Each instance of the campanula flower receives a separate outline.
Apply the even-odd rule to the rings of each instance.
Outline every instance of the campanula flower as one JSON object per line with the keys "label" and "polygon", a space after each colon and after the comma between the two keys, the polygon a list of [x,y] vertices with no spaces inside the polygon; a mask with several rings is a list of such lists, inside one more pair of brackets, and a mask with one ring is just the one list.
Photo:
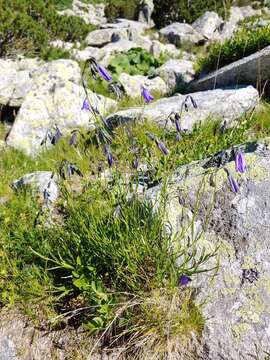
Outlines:
{"label": "campanula flower", "polygon": [[236,154],[235,161],[235,168],[237,172],[241,173],[245,173],[247,169],[245,158],[243,153],[240,152]]}
{"label": "campanula flower", "polygon": [[236,179],[231,175],[228,175],[229,182],[232,190],[235,194],[236,193],[239,191],[239,186]]}
{"label": "campanula flower", "polygon": [[76,146],[78,141],[78,131],[74,131],[69,141],[69,145],[72,146]]}
{"label": "campanula flower", "polygon": [[153,99],[154,101],[154,98],[150,93],[148,89],[146,87],[142,86],[141,91],[141,95],[143,98],[146,104],[147,103],[148,103],[152,101]]}
{"label": "campanula flower", "polygon": [[56,129],[55,133],[52,137],[51,139],[51,143],[52,145],[56,145],[56,144],[63,135],[62,134],[59,128],[57,126]]}
{"label": "campanula flower", "polygon": [[107,156],[107,160],[109,167],[113,167],[112,166],[114,162],[114,160],[112,154],[108,145],[106,144],[104,147],[104,151]]}
{"label": "campanula flower", "polygon": [[83,104],[81,110],[89,110],[90,112],[90,106],[89,102],[87,98],[85,98],[83,102]]}
{"label": "campanula flower", "polygon": [[98,72],[101,77],[105,80],[109,82],[112,80],[112,77],[106,69],[102,66],[98,64],[97,67]]}
{"label": "campanula flower", "polygon": [[163,142],[162,142],[158,139],[156,139],[156,143],[161,152],[166,156],[169,154],[169,151],[166,147]]}
{"label": "campanula flower", "polygon": [[184,274],[182,274],[179,278],[179,284],[180,286],[184,286],[188,285],[188,283],[192,281],[190,277]]}

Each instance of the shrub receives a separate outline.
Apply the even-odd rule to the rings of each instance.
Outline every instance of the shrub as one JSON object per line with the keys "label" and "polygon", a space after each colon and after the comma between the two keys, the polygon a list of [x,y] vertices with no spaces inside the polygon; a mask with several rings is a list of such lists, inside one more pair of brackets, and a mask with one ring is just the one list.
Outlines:
{"label": "shrub", "polygon": [[108,0],[104,2],[106,3],[106,5],[105,14],[108,19],[108,21],[113,21],[117,18],[120,17],[130,19],[135,19],[137,15],[137,11],[139,2],[139,0],[128,1],[126,0]]}
{"label": "shrub", "polygon": [[[154,0],[155,8],[153,15],[153,19],[157,27],[160,28],[165,26],[173,22],[184,22],[191,23],[207,11],[216,11],[220,16],[227,17],[229,13],[229,9],[231,5],[239,6],[250,5],[250,1],[244,0],[177,0]],[[257,3],[263,4],[263,0],[259,0]]]}
{"label": "shrub", "polygon": [[226,40],[223,44],[216,43],[210,44],[206,55],[198,59],[197,64],[197,72],[208,72],[216,69],[231,63],[262,49],[270,44],[270,26],[255,29],[251,27],[248,27],[244,24],[240,30],[230,39]]}
{"label": "shrub", "polygon": [[165,26],[173,22],[186,22],[190,23],[196,20],[196,19],[207,11],[216,11],[223,15],[225,14],[225,11],[230,4],[230,0],[170,0],[172,1],[164,0],[154,0],[155,7],[153,15],[153,19],[157,27],[160,28]]}
{"label": "shrub", "polygon": [[[40,0],[16,0],[12,1],[6,0],[0,0],[0,8],[2,9],[0,13],[0,56],[11,55],[18,52],[30,56],[45,56],[45,59],[50,57],[48,54],[50,48],[49,43],[51,40],[58,39],[65,41],[79,41],[84,39],[92,27],[88,25],[81,19],[77,17],[67,17],[58,15],[51,0],[46,1]],[[54,57],[56,53],[54,50]]]}

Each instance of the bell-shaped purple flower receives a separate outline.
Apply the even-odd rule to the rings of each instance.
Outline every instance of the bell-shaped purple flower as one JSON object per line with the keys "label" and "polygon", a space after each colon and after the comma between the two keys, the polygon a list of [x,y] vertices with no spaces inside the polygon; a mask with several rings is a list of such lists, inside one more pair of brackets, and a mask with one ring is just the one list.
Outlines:
{"label": "bell-shaped purple flower", "polygon": [[105,80],[109,82],[112,80],[112,76],[109,73],[103,66],[99,65],[97,65],[97,69],[99,73],[100,76]]}
{"label": "bell-shaped purple flower", "polygon": [[169,151],[166,147],[163,142],[162,142],[158,139],[157,138],[156,143],[161,152],[166,156],[169,154]]}
{"label": "bell-shaped purple flower", "polygon": [[87,98],[85,98],[83,102],[83,104],[81,110],[89,110],[90,112],[90,106],[89,102]]}
{"label": "bell-shaped purple flower", "polygon": [[237,154],[235,158],[235,168],[237,172],[241,173],[245,173],[247,171],[247,167],[244,155],[244,154],[240,152],[238,153]]}
{"label": "bell-shaped purple flower", "polygon": [[104,151],[107,156],[107,159],[109,167],[113,167],[112,166],[114,162],[114,160],[112,154],[108,145],[106,144],[104,147]]}
{"label": "bell-shaped purple flower", "polygon": [[58,127],[56,127],[56,129],[55,133],[52,137],[51,139],[51,143],[52,145],[56,145],[57,143],[63,135]]}
{"label": "bell-shaped purple flower", "polygon": [[76,146],[78,142],[78,131],[74,131],[68,143],[69,143],[70,146]]}
{"label": "bell-shaped purple flower", "polygon": [[154,101],[154,98],[150,93],[148,89],[146,87],[142,86],[141,92],[141,96],[142,96],[146,104],[147,103],[148,103],[152,101],[153,99]]}
{"label": "bell-shaped purple flower", "polygon": [[184,274],[182,274],[179,278],[179,285],[182,286],[187,286],[189,282],[191,282],[192,281],[190,277]]}
{"label": "bell-shaped purple flower", "polygon": [[232,175],[228,175],[229,182],[232,190],[235,194],[236,193],[239,191],[239,186],[236,180]]}
{"label": "bell-shaped purple flower", "polygon": [[139,160],[137,156],[136,156],[133,162],[133,167],[136,171],[138,168],[139,164]]}
{"label": "bell-shaped purple flower", "polygon": [[108,152],[107,157],[107,159],[109,167],[113,167],[112,166],[114,162],[114,160],[111,152]]}
{"label": "bell-shaped purple flower", "polygon": [[175,123],[177,132],[180,133],[181,133],[181,127],[180,122],[178,118],[175,118]]}

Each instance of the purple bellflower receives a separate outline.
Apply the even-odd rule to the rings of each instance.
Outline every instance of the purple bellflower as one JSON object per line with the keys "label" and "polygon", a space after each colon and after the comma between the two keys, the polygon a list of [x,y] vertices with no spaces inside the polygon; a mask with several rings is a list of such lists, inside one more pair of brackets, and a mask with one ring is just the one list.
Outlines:
{"label": "purple bellflower", "polygon": [[229,182],[232,190],[235,194],[236,193],[239,191],[239,186],[236,180],[232,175],[228,175]]}
{"label": "purple bellflower", "polygon": [[156,143],[161,152],[166,156],[169,154],[169,151],[166,147],[163,142],[162,142],[158,139],[156,139]]}
{"label": "purple bellflower", "polygon": [[109,167],[113,167],[112,166],[114,162],[114,160],[112,154],[108,145],[106,144],[104,147],[104,151],[107,156],[107,160]]}
{"label": "purple bellflower", "polygon": [[137,156],[136,156],[133,162],[133,167],[136,171],[138,168],[139,164],[139,160]]}
{"label": "purple bellflower", "polygon": [[179,278],[179,285],[182,286],[187,286],[189,282],[191,282],[192,281],[190,277],[184,274],[182,274]]}
{"label": "purple bellflower", "polygon": [[156,144],[161,152],[166,156],[169,154],[169,150],[166,148],[165,144],[154,135],[151,133],[147,131],[146,134],[150,139],[156,142]]}
{"label": "purple bellflower", "polygon": [[247,170],[247,168],[245,158],[243,153],[240,152],[236,154],[235,161],[235,168],[237,172],[241,173],[245,173]]}
{"label": "purple bellflower", "polygon": [[141,95],[143,98],[146,104],[147,103],[148,103],[152,101],[153,99],[154,101],[154,98],[150,93],[148,89],[146,87],[142,86],[141,91]]}
{"label": "purple bellflower", "polygon": [[81,110],[89,110],[90,112],[90,106],[89,102],[87,98],[85,98],[83,102],[83,104]]}
{"label": "purple bellflower", "polygon": [[68,143],[69,143],[70,146],[76,146],[78,142],[78,131],[74,131]]}
{"label": "purple bellflower", "polygon": [[99,65],[97,65],[97,69],[100,76],[105,80],[109,82],[112,80],[112,76],[109,73],[103,66]]}

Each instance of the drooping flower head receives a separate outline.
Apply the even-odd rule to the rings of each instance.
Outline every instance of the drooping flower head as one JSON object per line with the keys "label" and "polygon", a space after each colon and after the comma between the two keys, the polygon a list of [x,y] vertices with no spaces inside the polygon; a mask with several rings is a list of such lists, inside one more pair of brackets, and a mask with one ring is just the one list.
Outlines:
{"label": "drooping flower head", "polygon": [[137,156],[136,156],[134,160],[133,159],[133,164],[132,164],[134,169],[137,170],[139,165],[139,160]]}
{"label": "drooping flower head", "polygon": [[236,154],[235,161],[235,168],[237,172],[241,173],[245,173],[247,171],[247,167],[244,155],[244,154],[240,152]]}
{"label": "drooping flower head", "polygon": [[228,177],[231,188],[234,193],[237,193],[239,190],[239,186],[236,179],[231,175],[229,173]]}
{"label": "drooping flower head", "polygon": [[152,101],[153,99],[154,101],[154,98],[150,93],[148,89],[146,87],[142,86],[141,91],[141,95],[145,102],[146,103],[148,103]]}
{"label": "drooping flower head", "polygon": [[113,167],[112,166],[114,162],[114,160],[111,152],[110,149],[109,145],[105,144],[104,149],[104,151],[107,156],[107,160],[109,167]]}
{"label": "drooping flower head", "polygon": [[100,76],[105,80],[109,82],[112,80],[112,77],[108,71],[102,66],[98,64],[97,65],[97,69]]}
{"label": "drooping flower head", "polygon": [[179,133],[181,133],[181,129],[182,131],[180,123],[180,118],[179,114],[176,113],[175,116],[175,121],[176,131]]}
{"label": "drooping flower head", "polygon": [[192,281],[190,277],[184,274],[182,274],[179,278],[179,285],[182,286],[187,286],[189,282],[191,282]]}
{"label": "drooping flower head", "polygon": [[90,106],[89,102],[87,98],[85,98],[83,102],[83,104],[81,110],[86,110],[90,111]]}
{"label": "drooping flower head", "polygon": [[58,127],[56,125],[56,129],[55,132],[51,138],[51,143],[52,145],[56,145],[57,143],[63,135]]}
{"label": "drooping flower head", "polygon": [[156,144],[161,152],[166,156],[169,154],[169,151],[165,145],[158,137],[151,133],[147,131],[146,134],[153,142],[154,140]]}
{"label": "drooping flower head", "polygon": [[166,148],[165,144],[158,139],[156,139],[156,143],[161,152],[166,156],[169,154],[169,150]]}
{"label": "drooping flower head", "polygon": [[72,134],[72,135],[68,143],[70,146],[76,146],[78,142],[78,131],[75,130]]}

